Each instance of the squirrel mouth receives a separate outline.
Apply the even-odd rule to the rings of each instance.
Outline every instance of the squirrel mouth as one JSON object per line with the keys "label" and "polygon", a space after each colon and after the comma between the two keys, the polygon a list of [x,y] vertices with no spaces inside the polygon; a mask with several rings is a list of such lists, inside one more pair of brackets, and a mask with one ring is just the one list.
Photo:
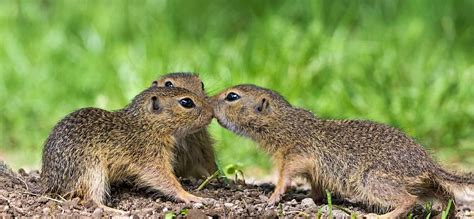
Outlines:
{"label": "squirrel mouth", "polygon": [[233,123],[226,118],[228,117],[222,116],[216,116],[216,118],[219,124],[229,130],[241,136],[247,136],[245,132]]}

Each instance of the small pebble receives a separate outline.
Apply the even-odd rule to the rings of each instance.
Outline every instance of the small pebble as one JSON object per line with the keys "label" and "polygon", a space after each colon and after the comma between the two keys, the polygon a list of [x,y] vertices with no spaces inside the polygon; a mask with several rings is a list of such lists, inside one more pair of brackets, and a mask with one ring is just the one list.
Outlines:
{"label": "small pebble", "polygon": [[291,205],[291,206],[295,206],[299,203],[294,199],[293,199],[289,202],[287,203]]}
{"label": "small pebble", "polygon": [[316,205],[313,199],[311,198],[306,198],[301,201],[301,205],[304,207],[315,207]]}
{"label": "small pebble", "polygon": [[259,195],[259,199],[264,202],[267,202],[268,201],[268,197],[264,195]]}
{"label": "small pebble", "polygon": [[6,197],[10,196],[9,195],[9,194],[6,190],[0,189],[0,195]]}
{"label": "small pebble", "polygon": [[215,199],[211,198],[205,198],[204,197],[203,204],[210,205],[214,205],[217,201]]}
{"label": "small pebble", "polygon": [[195,209],[199,209],[203,207],[203,204],[201,203],[194,203],[192,207]]}
{"label": "small pebble", "polygon": [[148,215],[154,214],[153,213],[154,208],[145,208],[141,210],[142,213]]}
{"label": "small pebble", "polygon": [[224,206],[227,208],[231,208],[235,205],[232,203],[224,203]]}
{"label": "small pebble", "polygon": [[266,210],[263,217],[266,218],[275,218],[279,215],[276,214],[278,213],[273,210]]}
{"label": "small pebble", "polygon": [[38,197],[38,202],[41,203],[46,203],[50,200],[49,199],[43,196],[39,198]]}
{"label": "small pebble", "polygon": [[206,214],[204,214],[204,212],[200,210],[196,209],[190,209],[188,212],[187,218],[193,218],[202,219],[200,218],[204,219],[208,218]]}
{"label": "small pebble", "polygon": [[168,208],[166,207],[162,209],[162,212],[167,212],[168,210]]}
{"label": "small pebble", "polygon": [[103,209],[101,208],[96,208],[92,214],[92,217],[102,217],[103,215]]}
{"label": "small pebble", "polygon": [[32,205],[37,201],[33,199],[28,199],[26,202],[27,204],[31,206]]}
{"label": "small pebble", "polygon": [[51,209],[47,207],[43,208],[42,211],[43,215],[49,215],[51,211]]}
{"label": "small pebble", "polygon": [[0,206],[0,212],[7,212],[9,210],[9,206],[7,205],[3,206]]}
{"label": "small pebble", "polygon": [[21,200],[17,200],[16,202],[15,200],[15,206],[19,208],[22,208],[22,204],[23,205]]}

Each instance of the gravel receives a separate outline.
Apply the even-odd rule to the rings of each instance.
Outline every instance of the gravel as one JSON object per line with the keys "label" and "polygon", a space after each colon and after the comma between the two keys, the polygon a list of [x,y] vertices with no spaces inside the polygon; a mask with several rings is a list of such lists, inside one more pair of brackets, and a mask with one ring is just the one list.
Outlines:
{"label": "gravel", "polygon": [[[263,217],[267,218],[282,217],[314,217],[322,208],[322,218],[328,217],[329,207],[324,203],[316,203],[308,197],[309,191],[303,187],[291,187],[282,198],[282,202],[276,206],[270,206],[266,203],[275,186],[270,183],[255,184],[245,184],[231,181],[228,185],[222,180],[213,180],[202,190],[196,191],[202,180],[180,179],[185,190],[193,194],[206,198],[203,203],[193,203],[187,204],[174,201],[165,197],[158,192],[145,188],[136,188],[127,184],[114,185],[111,190],[111,194],[106,205],[126,212],[125,216],[106,211],[90,202],[84,202],[78,198],[70,200],[65,200],[60,197],[42,195],[37,193],[40,187],[39,172],[35,171],[27,173],[22,169],[18,173],[0,174],[0,217],[18,217],[49,216],[62,217],[77,216],[96,217],[124,216],[128,218],[149,217],[163,217],[168,214],[173,214],[180,218],[186,215],[191,218],[226,217]],[[350,218],[350,213],[360,216],[371,212],[365,206],[339,199],[333,197],[333,204],[332,215],[337,218]],[[423,211],[415,214],[415,218],[423,218]]]}

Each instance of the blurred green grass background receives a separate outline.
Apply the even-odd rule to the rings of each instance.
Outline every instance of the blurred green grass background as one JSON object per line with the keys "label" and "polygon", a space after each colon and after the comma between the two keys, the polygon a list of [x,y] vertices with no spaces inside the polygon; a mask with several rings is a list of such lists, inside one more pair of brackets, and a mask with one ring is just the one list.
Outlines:
{"label": "blurred green grass background", "polygon": [[[226,87],[241,83],[252,83],[275,89],[285,96],[295,105],[307,108],[323,118],[367,119],[390,124],[402,129],[432,151],[433,155],[444,165],[474,171],[474,12],[474,0],[416,0],[412,1],[384,0],[349,1],[311,0],[285,1],[276,0],[210,1],[157,0],[141,1],[54,1],[50,0],[32,1],[0,1],[0,158],[14,167],[39,168],[43,142],[56,122],[70,112],[82,107],[93,106],[111,110],[120,108],[161,74],[178,71],[199,72],[211,95]],[[216,147],[221,164],[242,163],[252,174],[267,174],[271,167],[268,158],[250,141],[234,135],[213,122],[210,129],[217,142]]]}

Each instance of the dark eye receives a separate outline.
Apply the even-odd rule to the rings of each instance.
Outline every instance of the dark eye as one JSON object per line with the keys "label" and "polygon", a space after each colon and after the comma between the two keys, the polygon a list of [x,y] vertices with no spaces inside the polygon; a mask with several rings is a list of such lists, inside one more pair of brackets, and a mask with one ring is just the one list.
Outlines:
{"label": "dark eye", "polygon": [[202,90],[204,90],[205,86],[204,88],[204,84],[205,83],[201,82]]}
{"label": "dark eye", "polygon": [[237,94],[233,92],[230,92],[225,98],[226,101],[234,101],[241,98],[240,97],[238,94]]}
{"label": "dark eye", "polygon": [[172,82],[170,81],[166,81],[165,83],[165,87],[173,87],[174,86]]}
{"label": "dark eye", "polygon": [[184,98],[180,100],[179,101],[180,105],[184,107],[184,108],[188,108],[189,109],[195,107],[195,105],[193,101],[189,98]]}

